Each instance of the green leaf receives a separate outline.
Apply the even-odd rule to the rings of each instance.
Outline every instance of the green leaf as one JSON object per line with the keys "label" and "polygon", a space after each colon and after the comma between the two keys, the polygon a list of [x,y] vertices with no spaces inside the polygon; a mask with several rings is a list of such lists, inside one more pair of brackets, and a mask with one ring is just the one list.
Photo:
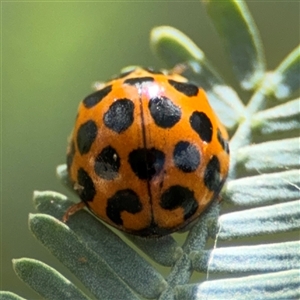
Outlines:
{"label": "green leaf", "polygon": [[251,123],[252,134],[253,136],[253,141],[260,142],[273,139],[273,140],[277,140],[285,138],[293,137],[298,135],[300,131],[300,98],[294,100],[278,106],[257,113],[253,115]]}
{"label": "green leaf", "polygon": [[136,236],[128,235],[126,234],[127,238],[133,242],[138,247],[144,252],[152,259],[158,263],[165,266],[171,266],[182,256],[183,252],[181,248],[174,239],[171,235],[165,236],[158,239],[153,239],[141,238]]}
{"label": "green leaf", "polygon": [[263,48],[258,30],[246,5],[243,1],[231,0],[224,1],[212,0],[207,0],[204,3],[211,18],[217,30],[222,38],[233,65],[233,68],[240,83],[243,88],[248,90],[253,89],[258,85],[264,76],[265,68]]}
{"label": "green leaf", "polygon": [[188,282],[192,272],[191,265],[191,261],[187,254],[183,254],[177,261],[171,270],[171,271],[168,277],[169,288],[163,292],[159,298],[159,300],[170,300],[174,299],[175,295],[174,294],[174,288],[175,286],[184,284]]}
{"label": "green leaf", "polygon": [[[103,259],[108,266],[123,280],[133,289],[140,294],[147,298],[152,298],[156,297],[166,288],[167,284],[162,276],[147,262],[112,231],[108,229],[105,225],[90,214],[83,210],[70,217],[67,223],[69,227],[84,244]],[[52,192],[34,192],[34,203],[39,212],[47,213],[57,218],[61,219],[66,211],[72,204],[64,195]],[[170,257],[170,253],[168,253],[168,258]]]}
{"label": "green leaf", "polygon": [[287,169],[299,168],[300,164],[300,150],[299,146],[300,140],[299,138],[291,138],[283,140],[275,141],[271,141],[253,145],[247,146],[240,149],[237,153],[237,165],[238,173],[243,174],[245,173],[250,174],[265,173],[277,171],[283,171]]}
{"label": "green leaf", "polygon": [[183,254],[177,261],[173,267],[168,277],[168,282],[171,287],[175,287],[176,285],[180,285],[184,284],[188,282],[191,275],[191,262],[187,254]]}
{"label": "green leaf", "polygon": [[295,200],[300,198],[300,192],[299,188],[300,184],[300,170],[290,170],[288,171],[269,174],[263,174],[256,176],[242,178],[228,182],[223,192],[223,200],[227,203],[233,204],[239,206],[259,206],[269,204],[274,204],[279,202]]}
{"label": "green leaf", "polygon": [[53,255],[54,255],[79,278],[86,287],[99,299],[138,299],[138,298],[131,290],[112,270],[106,263],[83,243],[79,239],[66,225],[54,218],[43,214],[31,214],[29,220],[30,229],[37,239],[48,248]]}
{"label": "green leaf", "polygon": [[216,272],[236,273],[251,272],[273,272],[293,269],[300,268],[300,255],[299,251],[300,247],[300,242],[291,242],[252,246],[226,247],[209,250],[195,252],[192,257],[193,267],[197,272],[205,272],[209,269],[209,273]]}
{"label": "green leaf", "polygon": [[45,299],[54,300],[52,299],[88,300],[89,298],[85,295],[75,286],[68,280],[55,270],[47,265],[39,261],[33,259],[25,258],[20,259],[13,259],[13,265],[14,269],[18,276],[34,290]]}
{"label": "green leaf", "polygon": [[232,299],[247,300],[257,299],[272,300],[286,300],[299,299],[300,295],[299,275],[299,270],[289,270],[291,271],[286,271],[261,275],[243,277],[239,278],[206,281],[206,282],[199,284],[184,285],[176,287],[177,293],[176,299],[185,300],[200,300],[204,299],[209,300]]}
{"label": "green leaf", "polygon": [[219,217],[219,227],[218,238],[224,240],[268,234],[272,234],[300,229],[300,212],[299,210],[300,200],[297,200],[286,203],[267,206],[260,208],[256,208],[235,212],[225,214]]}
{"label": "green leaf", "polygon": [[[184,252],[189,254],[193,251],[204,248],[206,244],[207,240],[210,235],[210,233],[217,229],[217,221],[219,214],[220,208],[217,201],[213,201],[210,206],[192,226],[186,239],[183,246]],[[215,236],[214,232],[211,236]]]}
{"label": "green leaf", "polygon": [[[178,64],[187,62],[192,61],[205,62],[206,59],[204,54],[192,40],[185,35],[179,30],[169,26],[162,26],[153,28],[150,36],[150,45],[154,53],[159,57],[166,62],[169,67],[173,67]],[[211,79],[214,84],[217,80],[218,75],[211,75]],[[213,74],[216,72],[208,66],[209,73]]]}

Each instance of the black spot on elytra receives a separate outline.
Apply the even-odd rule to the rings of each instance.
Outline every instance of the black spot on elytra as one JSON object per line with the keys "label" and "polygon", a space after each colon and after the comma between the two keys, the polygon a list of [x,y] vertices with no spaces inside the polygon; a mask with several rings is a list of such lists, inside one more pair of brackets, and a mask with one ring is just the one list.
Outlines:
{"label": "black spot on elytra", "polygon": [[68,152],[67,155],[66,164],[67,162],[67,169],[69,170],[71,167],[75,153],[75,145],[73,140],[72,140],[69,146]]}
{"label": "black spot on elytra", "polygon": [[229,144],[223,137],[219,129],[217,131],[217,138],[220,144],[227,154],[229,154]]}
{"label": "black spot on elytra", "polygon": [[221,186],[220,173],[220,163],[217,157],[215,156],[213,156],[208,163],[205,170],[204,177],[204,182],[208,189],[212,191],[217,192],[219,191]]}
{"label": "black spot on elytra", "polygon": [[149,104],[149,108],[151,115],[155,122],[159,127],[166,128],[170,128],[172,127],[180,120],[181,116],[181,112],[180,108],[173,103],[169,98],[162,96],[158,97],[155,97],[150,99]]}
{"label": "black spot on elytra", "polygon": [[190,123],[192,128],[199,136],[203,141],[208,143],[211,141],[213,132],[213,128],[212,124],[210,120],[204,112],[200,112],[196,111],[194,112],[193,112],[190,118]]}
{"label": "black spot on elytra", "polygon": [[137,213],[141,211],[143,206],[138,196],[133,190],[129,189],[125,189],[123,190],[117,191],[112,197],[107,200],[106,214],[111,221],[117,225],[123,225],[123,221],[121,217],[121,212],[126,211],[129,213],[133,214]]}
{"label": "black spot on elytra", "polygon": [[77,145],[78,149],[81,154],[82,155],[88,153],[92,145],[96,138],[98,129],[97,130],[97,126],[95,122],[91,120],[89,120],[80,126],[77,133]]}
{"label": "black spot on elytra", "polygon": [[78,171],[77,176],[77,180],[79,185],[78,192],[79,195],[82,201],[86,202],[93,201],[94,195],[95,197],[96,192],[94,184],[92,180],[86,171],[82,168],[81,167]]}
{"label": "black spot on elytra", "polygon": [[118,173],[120,166],[120,158],[118,154],[114,148],[110,146],[107,146],[98,154],[95,160],[94,169],[97,175],[102,178],[107,180],[111,180],[115,178],[118,174]]}
{"label": "black spot on elytra", "polygon": [[143,148],[139,148],[130,152],[128,159],[128,161],[133,171],[139,179],[146,180],[150,180],[160,172],[163,168],[165,160],[165,154],[161,151],[154,148],[149,149]]}
{"label": "black spot on elytra", "polygon": [[174,185],[169,188],[163,193],[161,197],[160,204],[162,208],[167,210],[171,210],[171,211],[180,207],[182,207],[184,211],[184,220],[186,220],[190,218],[190,217],[194,215],[198,208],[198,203],[196,199],[195,200],[194,192],[187,188],[179,185]]}
{"label": "black spot on elytra", "polygon": [[189,97],[196,96],[197,96],[199,89],[198,87],[190,83],[179,82],[174,80],[170,80],[172,79],[168,80],[169,84],[171,85],[178,91]]}
{"label": "black spot on elytra", "polygon": [[198,167],[200,163],[200,154],[198,148],[194,145],[189,142],[185,141],[181,141],[176,144],[176,145],[174,149],[173,156],[174,162],[177,168],[178,168],[184,172],[191,172],[195,171]]}
{"label": "black spot on elytra", "polygon": [[92,94],[86,97],[83,101],[83,103],[86,108],[90,108],[96,105],[97,104],[105,97],[111,92],[113,86],[109,85],[100,90],[95,92]]}
{"label": "black spot on elytra", "polygon": [[132,101],[126,98],[122,98],[124,99],[119,99],[113,102],[110,106],[106,113],[104,115],[103,120],[105,125],[110,129],[118,133],[120,133],[124,131],[129,128],[132,124],[134,119],[133,115],[134,111],[134,105]]}
{"label": "black spot on elytra", "polygon": [[134,86],[144,84],[142,83],[153,82],[154,80],[154,78],[150,76],[146,76],[144,77],[129,78],[125,80],[124,79],[124,84],[126,84]]}

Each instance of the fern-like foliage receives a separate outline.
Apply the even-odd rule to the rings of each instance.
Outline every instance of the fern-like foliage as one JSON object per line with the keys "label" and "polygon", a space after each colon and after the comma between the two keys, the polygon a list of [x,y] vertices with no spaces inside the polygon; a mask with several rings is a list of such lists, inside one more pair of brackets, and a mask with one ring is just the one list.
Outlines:
{"label": "fern-like foliage", "polygon": [[[128,236],[122,238],[85,211],[81,211],[70,218],[67,226],[60,221],[67,208],[73,203],[63,195],[50,191],[34,193],[34,203],[39,213],[29,216],[29,229],[43,245],[77,276],[90,294],[87,295],[53,268],[37,260],[26,258],[14,260],[12,265],[19,277],[45,299],[127,299],[193,300],[204,299],[300,299],[300,293],[300,245],[298,240],[300,224],[300,184],[299,163],[300,100],[297,96],[300,84],[300,47],[294,50],[272,71],[266,71],[263,48],[259,34],[244,2],[235,0],[222,1],[210,0],[204,4],[229,53],[233,68],[241,88],[251,93],[251,97],[242,101],[236,91],[227,85],[200,49],[183,33],[171,27],[157,27],[151,31],[151,45],[155,53],[165,61],[169,67],[184,62],[188,67],[183,75],[205,89],[212,105],[231,134],[231,165],[229,177],[222,191],[222,208],[219,216],[219,205],[213,204],[189,231],[184,243],[181,247],[171,235],[155,240]],[[165,278],[146,260],[123,240],[127,238],[158,264],[171,267],[169,275]],[[58,166],[57,173],[62,182],[68,186],[66,167]],[[204,280],[191,284],[189,280],[194,271],[205,274]],[[1,292],[1,299],[24,299],[9,292]],[[279,233],[290,233],[285,241],[275,240]],[[212,247],[206,246],[209,238],[215,241]],[[220,274],[222,279],[211,279],[215,274]]]}

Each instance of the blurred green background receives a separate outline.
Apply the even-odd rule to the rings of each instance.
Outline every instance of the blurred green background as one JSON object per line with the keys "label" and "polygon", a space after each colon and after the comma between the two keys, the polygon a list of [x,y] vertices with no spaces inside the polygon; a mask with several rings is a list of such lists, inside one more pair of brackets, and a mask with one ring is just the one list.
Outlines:
{"label": "blurred green background", "polygon": [[[39,259],[59,269],[64,275],[69,276],[69,272],[58,263],[34,238],[30,233],[27,226],[28,213],[34,212],[31,198],[33,190],[53,190],[65,193],[64,189],[55,178],[55,169],[58,164],[64,163],[68,135],[71,130],[79,101],[91,91],[91,84],[97,80],[105,80],[118,72],[122,67],[133,64],[160,68],[166,66],[151,54],[148,41],[151,28],[161,25],[174,26],[187,34],[201,47],[230,84],[237,87],[220,40],[212,27],[200,1],[164,1],[158,2],[152,1],[44,2],[7,2],[2,2],[2,103],[1,111],[2,125],[1,151],[2,149],[1,224],[1,290],[10,290],[29,299],[39,299],[36,295],[19,280],[12,270],[11,258],[29,257]],[[273,69],[299,42],[299,16],[300,5],[298,1],[246,1],[260,31],[265,48],[268,67]]]}

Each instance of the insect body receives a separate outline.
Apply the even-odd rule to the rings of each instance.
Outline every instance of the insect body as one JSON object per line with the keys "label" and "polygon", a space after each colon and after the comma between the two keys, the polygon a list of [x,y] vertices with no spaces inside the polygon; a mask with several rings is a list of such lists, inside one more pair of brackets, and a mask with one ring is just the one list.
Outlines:
{"label": "insect body", "polygon": [[228,172],[229,162],[229,151],[226,131],[209,105],[205,92],[180,75],[169,75],[138,68],[130,72],[123,73],[119,77],[108,82],[99,90],[88,96],[81,102],[68,150],[67,163],[69,177],[84,205],[103,221],[125,232],[142,236],[160,236],[169,234],[180,229],[197,218],[220,192]]}

